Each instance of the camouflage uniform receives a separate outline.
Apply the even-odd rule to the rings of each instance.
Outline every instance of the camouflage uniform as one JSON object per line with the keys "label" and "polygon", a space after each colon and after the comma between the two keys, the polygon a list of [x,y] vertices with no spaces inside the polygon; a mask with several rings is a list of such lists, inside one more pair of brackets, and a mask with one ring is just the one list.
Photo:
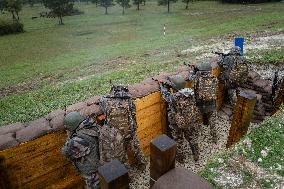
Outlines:
{"label": "camouflage uniform", "polygon": [[205,125],[209,125],[210,129],[210,133],[212,137],[213,142],[217,143],[216,122],[217,117],[216,104],[216,98],[218,79],[212,75],[212,69],[210,64],[204,63],[199,65],[194,73],[189,76],[189,79],[193,81],[194,85],[194,89],[196,101],[196,104],[202,114],[203,120],[207,121],[209,122],[204,122]]}
{"label": "camouflage uniform", "polygon": [[68,137],[66,142],[61,151],[62,154],[72,161],[73,164],[79,173],[85,178],[87,189],[96,189],[100,188],[99,185],[99,178],[97,172],[98,167],[100,166],[99,161],[98,137],[99,135],[98,129],[98,125],[94,124],[91,119],[87,118],[71,133],[68,130]]}
{"label": "camouflage uniform", "polygon": [[139,168],[144,168],[146,163],[142,152],[139,143],[136,132],[135,107],[130,96],[128,92],[128,88],[121,86],[113,86],[109,95],[101,98],[100,105],[106,117],[105,125],[102,127],[100,141],[100,151],[101,163],[108,162],[113,159],[117,159],[124,163],[128,166],[127,161],[127,151],[130,150],[134,153],[135,158],[138,160],[138,164]]}
{"label": "camouflage uniform", "polygon": [[224,55],[223,54],[223,58],[219,64],[221,68],[221,73],[219,79],[220,82],[224,83],[226,88],[228,91],[229,101],[230,99],[231,104],[235,104],[236,97],[239,92],[239,91],[238,87],[242,84],[246,82],[248,77],[248,67],[245,59],[242,55],[241,57],[241,52],[239,47],[233,47],[228,54]]}
{"label": "camouflage uniform", "polygon": [[184,156],[182,148],[183,140],[183,135],[188,142],[191,148],[195,161],[197,161],[199,157],[198,137],[202,120],[201,114],[195,103],[194,93],[192,89],[186,88],[180,90],[174,93],[169,92],[168,88],[162,84],[160,84],[161,93],[163,97],[168,104],[168,117],[170,133],[171,137],[177,142],[177,160],[182,163],[183,163],[185,157]]}

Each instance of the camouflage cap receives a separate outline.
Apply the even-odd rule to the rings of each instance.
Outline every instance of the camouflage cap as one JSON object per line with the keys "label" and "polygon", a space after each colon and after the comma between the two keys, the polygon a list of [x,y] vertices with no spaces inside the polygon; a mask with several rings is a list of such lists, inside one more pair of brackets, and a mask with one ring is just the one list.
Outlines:
{"label": "camouflage cap", "polygon": [[84,119],[84,117],[79,114],[81,113],[75,112],[71,112],[69,113],[65,116],[64,121],[65,128],[69,131],[71,131],[71,132],[75,130]]}
{"label": "camouflage cap", "polygon": [[175,76],[170,76],[169,79],[172,84],[172,87],[177,90],[183,89],[185,87],[186,83],[185,79],[180,75],[173,75]]}

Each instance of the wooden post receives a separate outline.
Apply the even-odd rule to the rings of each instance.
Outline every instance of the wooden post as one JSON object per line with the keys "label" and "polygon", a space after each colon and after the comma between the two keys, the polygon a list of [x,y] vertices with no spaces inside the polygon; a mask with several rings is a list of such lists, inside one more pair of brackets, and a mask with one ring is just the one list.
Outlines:
{"label": "wooden post", "polygon": [[217,111],[221,109],[224,102],[225,96],[225,84],[218,82],[217,89],[217,91],[216,98],[217,96],[216,101],[216,107]]}
{"label": "wooden post", "polygon": [[168,137],[167,135],[162,135],[152,140],[150,144],[150,187],[154,186],[153,185],[158,179],[160,177],[167,172],[175,167],[176,146],[176,142]]}
{"label": "wooden post", "polygon": [[284,101],[284,78],[280,86],[280,88],[275,97],[273,110],[272,115],[276,113],[280,108],[281,105]]}
{"label": "wooden post", "polygon": [[229,147],[240,140],[240,138],[246,134],[250,123],[250,119],[256,102],[256,94],[247,92],[248,91],[241,91],[239,96],[237,97],[237,101],[235,106],[234,109],[232,122],[226,146],[227,148]]}
{"label": "wooden post", "polygon": [[129,181],[130,183],[128,172],[124,165],[119,161],[117,160],[112,160],[112,161],[98,168],[99,177],[101,189],[129,189]]}

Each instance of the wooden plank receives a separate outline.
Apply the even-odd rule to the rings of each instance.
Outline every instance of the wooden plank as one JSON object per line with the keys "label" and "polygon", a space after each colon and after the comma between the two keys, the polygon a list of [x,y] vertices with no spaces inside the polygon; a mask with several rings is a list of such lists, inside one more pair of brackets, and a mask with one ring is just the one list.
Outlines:
{"label": "wooden plank", "polygon": [[158,103],[162,101],[162,98],[160,92],[157,92],[153,93],[142,98],[140,98],[135,100],[134,103],[136,107],[136,112],[141,111],[139,110],[145,109],[145,108],[153,105],[154,104]]}
{"label": "wooden plank", "polygon": [[154,130],[151,132],[146,132],[138,134],[139,141],[140,143],[140,147],[141,147],[144,154],[144,155],[148,156],[149,155],[149,151],[147,151],[147,148],[149,148],[151,140],[160,135],[163,134],[162,130]]}
{"label": "wooden plank", "polygon": [[[56,148],[61,145],[63,146],[67,137],[66,132],[62,131],[52,133],[39,138],[28,142],[16,147],[5,150],[0,152],[0,156],[4,156],[5,157],[5,161],[9,162],[10,161],[15,162],[19,160],[32,158],[33,156],[37,156],[46,152],[46,151],[50,151],[50,149],[52,149]],[[19,154],[21,156],[15,156],[15,154]]]}
{"label": "wooden plank", "polygon": [[242,91],[238,97],[237,98],[237,102],[234,108],[233,117],[233,118],[226,146],[228,148],[232,145],[239,141],[241,137],[245,135],[247,133],[248,127],[250,123],[250,119],[253,112],[256,101],[256,94],[251,93]]}
{"label": "wooden plank", "polygon": [[51,185],[43,189],[85,189],[85,185],[81,185],[84,184],[82,177],[75,175],[71,175],[68,177],[66,177],[61,180],[61,182]]}
{"label": "wooden plank", "polygon": [[135,101],[136,109],[137,134],[141,148],[143,152],[146,156],[150,154],[148,149],[150,145],[150,141],[154,138],[165,132],[167,127],[166,123],[166,118],[167,114],[166,109],[166,105],[164,101],[161,97],[161,96],[160,92],[156,92],[154,93],[149,95]]}
{"label": "wooden plank", "polygon": [[176,147],[176,142],[165,135],[162,135],[158,137],[151,141],[150,148],[150,176],[150,187],[164,174],[175,167]]}
{"label": "wooden plank", "polygon": [[216,97],[217,95],[216,101],[216,105],[217,111],[221,109],[223,105],[225,98],[225,85],[219,82],[218,81],[217,89],[217,93]]}
{"label": "wooden plank", "polygon": [[138,123],[140,121],[138,120],[144,119],[152,115],[154,115],[158,113],[161,113],[161,103],[156,103],[143,109],[137,112],[136,113],[136,119]]}
{"label": "wooden plank", "polygon": [[[145,131],[143,130],[150,128],[148,127],[153,127],[155,125],[159,125],[159,127],[161,127],[161,123],[162,117],[161,111],[155,114],[150,115],[149,117],[144,117],[146,118],[137,121],[137,132],[138,132]],[[159,129],[161,128],[156,128]]]}
{"label": "wooden plank", "polygon": [[[66,138],[66,134],[63,130],[55,133],[49,134],[34,140],[12,148],[0,152],[0,156],[2,160],[2,165],[5,169],[7,180],[11,186],[8,188],[32,188],[44,188],[62,182],[63,179],[71,175],[76,176],[76,172],[72,164],[65,158],[61,155],[60,151],[65,142]],[[84,184],[83,179],[80,185],[83,186]]]}
{"label": "wooden plank", "polygon": [[71,188],[83,188],[85,185],[84,179],[78,175],[77,174],[72,164],[68,164],[54,171],[41,176],[28,183],[25,184],[20,187],[22,189],[32,189],[37,188],[35,189],[52,188],[49,186],[58,187],[62,186],[61,187],[65,186]]}

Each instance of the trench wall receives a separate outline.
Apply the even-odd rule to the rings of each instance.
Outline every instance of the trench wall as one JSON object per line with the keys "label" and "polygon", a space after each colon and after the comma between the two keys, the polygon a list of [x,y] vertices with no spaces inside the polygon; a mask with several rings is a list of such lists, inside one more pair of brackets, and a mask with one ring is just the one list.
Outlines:
{"label": "trench wall", "polygon": [[[99,96],[95,96],[85,101],[77,103],[68,107],[64,110],[57,110],[43,117],[28,123],[17,123],[1,127],[0,128],[0,188],[38,188],[83,188],[85,182],[77,174],[71,163],[60,154],[61,148],[64,144],[66,137],[64,129],[63,120],[67,113],[73,111],[78,111],[85,116],[95,116],[99,117],[103,114],[98,104]],[[167,122],[166,117],[166,105],[161,96],[158,83],[150,78],[138,84],[129,86],[130,93],[135,100],[136,110],[137,132],[141,148],[147,157],[150,151],[149,146],[151,140],[157,136],[166,132]],[[255,110],[255,119],[261,116],[257,115],[260,109],[263,110],[263,115],[267,115],[270,110],[271,106],[268,98],[271,93],[271,82],[266,80],[262,80],[256,72],[250,72],[250,77],[249,81],[245,87],[258,92],[258,102]],[[217,101],[221,110],[217,113],[222,116],[230,119],[232,115],[232,110],[221,105],[225,96],[219,95]],[[186,79],[188,74],[184,66],[178,72],[172,73],[162,73],[154,78],[163,81],[167,76],[179,73]]]}
{"label": "trench wall", "polygon": [[[76,172],[72,164],[64,157],[59,153],[66,140],[66,133],[64,129],[63,120],[66,114],[72,111],[78,111],[85,116],[94,116],[100,119],[102,112],[98,104],[100,96],[95,96],[83,102],[77,103],[68,107],[64,110],[57,110],[44,117],[28,123],[17,123],[1,127],[0,128],[0,188],[12,189],[16,188],[29,189],[54,188],[58,189],[65,188],[84,188],[84,181]],[[129,90],[134,100],[136,108],[137,132],[141,148],[147,157],[150,152],[149,145],[151,140],[157,136],[166,132],[166,105],[161,96],[158,83],[151,78],[149,78],[138,84],[129,86]],[[156,79],[163,79],[171,74],[168,73],[157,76]],[[129,156],[130,163],[135,161]],[[186,77],[187,73],[180,71]]]}

